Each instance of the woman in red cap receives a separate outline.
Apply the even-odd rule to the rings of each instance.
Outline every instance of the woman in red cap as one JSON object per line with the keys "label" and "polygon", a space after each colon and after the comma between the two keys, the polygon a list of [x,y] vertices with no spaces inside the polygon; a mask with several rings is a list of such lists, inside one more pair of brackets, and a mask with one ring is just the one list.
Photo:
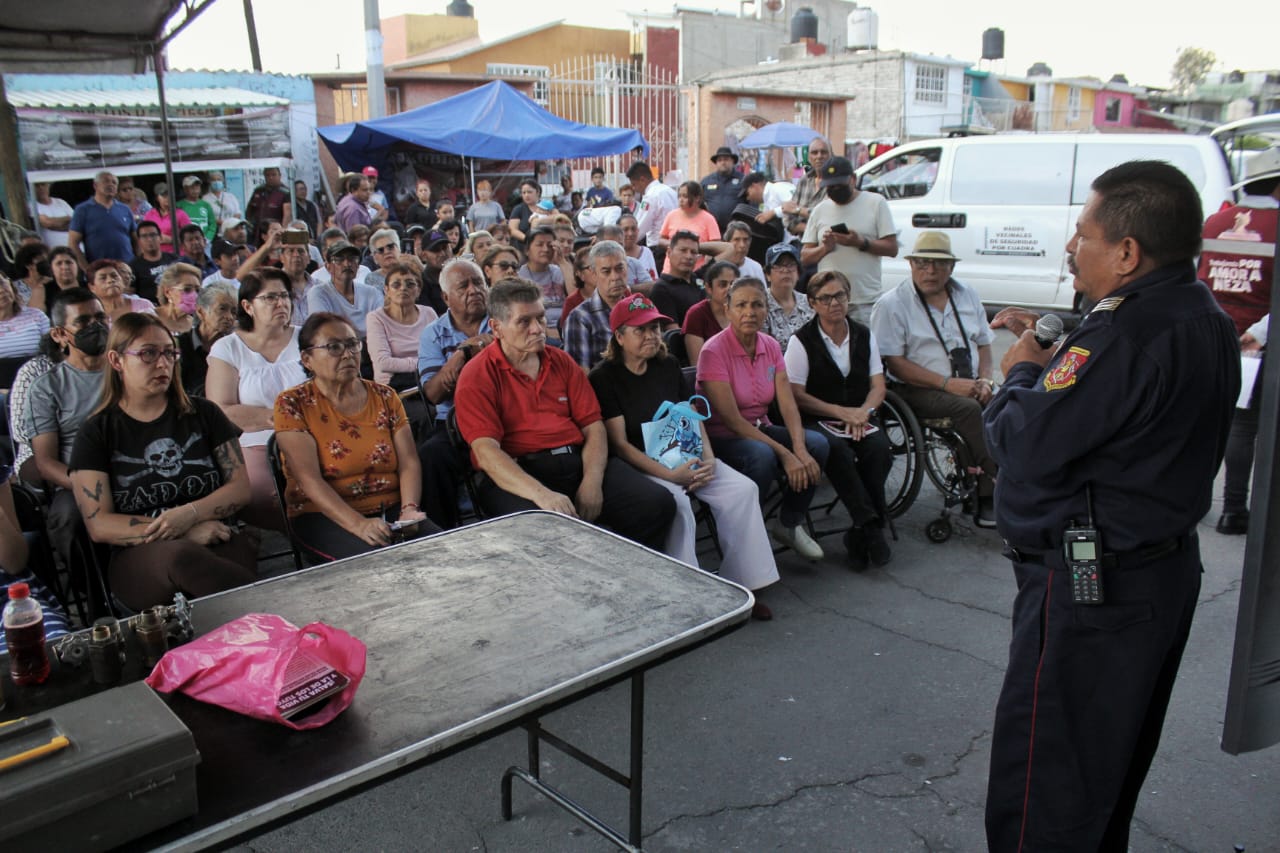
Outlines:
{"label": "woman in red cap", "polygon": [[[755,591],[779,580],[777,570],[759,506],[759,494],[754,482],[727,465],[717,463],[708,437],[700,423],[691,425],[699,431],[702,450],[700,458],[670,468],[646,454],[642,425],[652,420],[662,403],[684,401],[688,396],[679,364],[666,350],[661,337],[662,324],[673,322],[659,312],[648,298],[638,293],[618,302],[610,313],[611,336],[603,360],[588,376],[600,402],[611,452],[672,492],[678,508],[663,551],[685,563],[698,566],[695,545],[696,522],[689,496],[693,494],[712,508],[723,553],[720,575]],[[759,619],[771,619],[769,608],[757,599],[752,615]]]}

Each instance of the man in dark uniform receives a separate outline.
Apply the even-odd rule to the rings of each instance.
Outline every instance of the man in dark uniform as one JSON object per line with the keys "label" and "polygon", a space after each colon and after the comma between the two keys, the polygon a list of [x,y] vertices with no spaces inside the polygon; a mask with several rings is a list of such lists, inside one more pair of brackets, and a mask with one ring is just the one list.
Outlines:
{"label": "man in dark uniform", "polygon": [[[1077,290],[1097,305],[1056,349],[1042,349],[1030,328],[1037,317],[1021,308],[1004,309],[991,323],[1020,335],[1001,366],[1007,380],[984,413],[988,445],[1000,468],[996,491],[996,520],[1017,580],[1009,665],[996,712],[986,813],[990,850],[1125,851],[1136,799],[1158,744],[1163,720],[1194,612],[1202,570],[1195,526],[1210,508],[1214,476],[1223,455],[1240,379],[1239,348],[1233,324],[1195,275],[1194,258],[1200,247],[1201,202],[1193,185],[1179,170],[1163,162],[1137,161],[1115,167],[1097,178],[1066,252]],[[1076,603],[1063,551],[1064,530],[1090,521],[1099,533],[1103,603]]]}
{"label": "man in dark uniform", "polygon": [[728,225],[731,216],[738,203],[741,190],[741,177],[735,172],[739,158],[729,147],[721,146],[711,159],[717,170],[701,179],[704,195],[704,202],[708,210],[715,218],[722,233]]}

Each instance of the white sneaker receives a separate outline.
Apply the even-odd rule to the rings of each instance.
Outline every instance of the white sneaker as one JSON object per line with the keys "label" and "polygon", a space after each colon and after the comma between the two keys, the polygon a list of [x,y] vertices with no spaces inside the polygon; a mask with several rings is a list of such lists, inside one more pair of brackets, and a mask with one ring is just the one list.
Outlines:
{"label": "white sneaker", "polygon": [[817,561],[823,559],[824,553],[819,544],[811,538],[802,526],[787,528],[776,521],[772,526],[770,532],[774,539],[780,543],[794,550],[801,556],[811,561]]}

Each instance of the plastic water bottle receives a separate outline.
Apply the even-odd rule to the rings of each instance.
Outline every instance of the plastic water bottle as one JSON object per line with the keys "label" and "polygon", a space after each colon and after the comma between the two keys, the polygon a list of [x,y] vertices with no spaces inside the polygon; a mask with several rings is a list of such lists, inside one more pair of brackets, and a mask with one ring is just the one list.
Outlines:
{"label": "plastic water bottle", "polygon": [[46,651],[43,613],[40,604],[31,597],[28,584],[23,582],[14,582],[8,588],[9,603],[4,607],[2,620],[10,663],[10,675],[15,685],[34,685],[43,683],[49,676],[50,666]]}

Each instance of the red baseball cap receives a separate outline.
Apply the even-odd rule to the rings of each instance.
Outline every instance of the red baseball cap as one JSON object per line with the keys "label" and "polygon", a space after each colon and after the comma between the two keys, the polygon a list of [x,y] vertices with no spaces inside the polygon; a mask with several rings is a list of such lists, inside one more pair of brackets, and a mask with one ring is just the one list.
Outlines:
{"label": "red baseball cap", "polygon": [[376,168],[370,165],[370,166],[365,166],[361,173],[367,177],[373,178],[377,178],[379,173]]}
{"label": "red baseball cap", "polygon": [[673,324],[673,319],[661,313],[649,299],[641,294],[634,294],[619,301],[613,308],[610,314],[610,325],[611,331],[615,332],[624,325],[635,326],[640,326],[656,320],[663,320]]}

